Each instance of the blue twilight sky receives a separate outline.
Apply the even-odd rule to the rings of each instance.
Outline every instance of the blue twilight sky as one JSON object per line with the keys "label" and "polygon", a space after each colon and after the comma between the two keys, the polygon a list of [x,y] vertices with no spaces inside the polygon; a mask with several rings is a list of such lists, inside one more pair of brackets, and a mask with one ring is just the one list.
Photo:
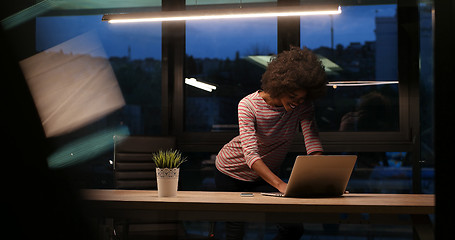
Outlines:
{"label": "blue twilight sky", "polygon": [[[131,59],[142,59],[150,57],[161,60],[161,23],[121,24],[111,24],[101,21],[101,15],[91,16],[41,17],[37,19],[36,47],[38,51],[42,51],[69,40],[87,32],[95,32],[101,42],[108,57],[118,56],[118,57],[128,56],[128,48],[131,48]],[[276,53],[276,18],[263,18],[265,19],[233,20],[189,21],[186,25],[186,53],[195,57],[226,58],[234,58],[237,50],[241,56],[251,55],[258,52],[263,53]],[[378,5],[376,6],[362,6],[342,7],[342,14],[333,16],[334,41],[335,45],[340,44],[346,47],[352,42],[375,41],[375,17],[393,17],[396,13],[396,5]],[[301,45],[313,49],[322,46],[330,47],[330,35],[331,21],[330,16],[307,16],[301,18]]]}

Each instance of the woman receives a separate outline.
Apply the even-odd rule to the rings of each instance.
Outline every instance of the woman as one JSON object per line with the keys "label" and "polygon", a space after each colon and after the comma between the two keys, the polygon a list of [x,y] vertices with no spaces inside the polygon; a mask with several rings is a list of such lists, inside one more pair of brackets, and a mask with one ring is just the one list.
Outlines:
{"label": "woman", "polygon": [[[224,146],[217,156],[215,180],[217,189],[223,191],[276,191],[285,192],[287,184],[277,176],[277,175],[300,124],[303,133],[307,154],[321,154],[323,150],[316,129],[314,118],[314,109],[312,101],[325,93],[326,85],[326,77],[324,68],[316,55],[306,48],[292,47],[289,51],[285,51],[279,54],[271,61],[262,77],[262,89],[247,96],[241,100],[238,106],[239,130],[240,134]],[[227,226],[228,240],[231,234],[236,239],[241,239],[243,235],[243,224],[230,222]],[[288,231],[289,227],[280,228],[280,233],[285,239],[300,238],[304,228]],[[288,235],[284,236],[286,232],[296,233],[294,237]]]}

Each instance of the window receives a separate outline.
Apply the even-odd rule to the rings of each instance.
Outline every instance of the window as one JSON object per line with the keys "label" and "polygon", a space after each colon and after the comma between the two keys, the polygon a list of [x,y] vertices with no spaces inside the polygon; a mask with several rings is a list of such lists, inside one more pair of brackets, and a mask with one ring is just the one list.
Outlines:
{"label": "window", "polygon": [[329,84],[327,95],[316,103],[316,116],[318,125],[321,131],[331,132],[338,131],[360,132],[365,131],[399,131],[399,126],[398,55],[396,5],[370,5],[368,6],[344,6],[342,15],[301,17],[301,43],[319,55],[326,68]]}
{"label": "window", "polygon": [[101,15],[88,15],[86,16],[40,17],[36,19],[36,45],[37,51],[43,51],[56,45],[84,34],[89,33],[98,38],[112,67],[126,103],[123,108],[105,117],[92,126],[94,132],[103,128],[119,125],[127,126],[131,135],[147,135],[160,134],[161,120],[160,116],[161,108],[161,23],[151,24],[117,25],[101,22]]}
{"label": "window", "polygon": [[[276,18],[268,18],[266,19],[240,20],[196,21],[187,21],[186,26],[186,47],[185,70],[185,119],[185,131],[194,132],[233,131],[237,130],[237,105],[242,98],[260,88],[260,80],[266,66],[261,63],[261,57],[276,54],[276,38]],[[211,85],[214,89],[202,89],[190,81],[199,82]]]}

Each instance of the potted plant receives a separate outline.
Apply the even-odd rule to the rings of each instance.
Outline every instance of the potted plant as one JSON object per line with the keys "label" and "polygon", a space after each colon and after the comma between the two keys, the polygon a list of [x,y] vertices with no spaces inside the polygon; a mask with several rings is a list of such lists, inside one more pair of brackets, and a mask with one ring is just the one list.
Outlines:
{"label": "potted plant", "polygon": [[177,195],[178,182],[179,174],[179,168],[182,163],[186,161],[186,160],[178,150],[174,150],[170,149],[165,151],[161,150],[153,154],[153,159],[155,163],[156,167],[156,171],[158,192],[158,197],[172,197]]}

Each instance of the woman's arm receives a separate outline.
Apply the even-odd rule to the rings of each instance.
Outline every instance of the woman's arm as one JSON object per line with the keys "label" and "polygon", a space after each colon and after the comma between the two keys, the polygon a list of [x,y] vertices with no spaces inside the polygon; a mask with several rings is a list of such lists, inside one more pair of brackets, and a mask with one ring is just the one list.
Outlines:
{"label": "woman's arm", "polygon": [[285,192],[287,186],[288,185],[272,172],[262,160],[256,160],[251,167],[259,176],[272,186],[276,188],[279,191],[283,193]]}
{"label": "woman's arm", "polygon": [[316,122],[314,116],[314,107],[313,103],[309,103],[306,107],[301,117],[300,123],[301,125],[302,131],[304,138],[305,145],[307,152],[307,154],[311,155],[322,154],[323,150],[323,148],[320,140],[318,131],[316,126]]}

